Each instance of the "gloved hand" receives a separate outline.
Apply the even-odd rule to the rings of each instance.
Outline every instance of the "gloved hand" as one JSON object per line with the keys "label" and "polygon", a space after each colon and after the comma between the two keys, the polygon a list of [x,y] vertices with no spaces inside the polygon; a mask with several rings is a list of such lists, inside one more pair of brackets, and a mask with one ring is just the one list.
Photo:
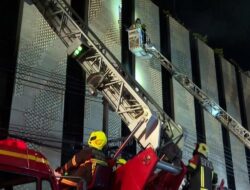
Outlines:
{"label": "gloved hand", "polygon": [[61,174],[62,176],[64,173],[64,172],[63,168],[59,167],[58,167],[54,170],[57,172]]}
{"label": "gloved hand", "polygon": [[56,171],[54,171],[54,175],[57,177],[61,177],[61,173],[60,173]]}
{"label": "gloved hand", "polygon": [[63,167],[59,167],[55,169],[55,172],[60,173],[58,174],[63,175],[67,176],[68,174],[69,173],[62,168]]}

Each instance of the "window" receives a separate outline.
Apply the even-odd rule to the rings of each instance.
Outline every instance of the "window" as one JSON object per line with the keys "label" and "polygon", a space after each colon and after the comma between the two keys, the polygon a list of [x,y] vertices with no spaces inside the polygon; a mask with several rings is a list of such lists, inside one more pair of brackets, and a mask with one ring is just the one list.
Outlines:
{"label": "window", "polygon": [[47,180],[42,180],[42,190],[52,190],[51,183]]}
{"label": "window", "polygon": [[37,184],[37,179],[34,177],[22,174],[18,174],[10,172],[2,171],[0,171],[0,190],[4,190],[13,188],[13,190],[36,190]]}

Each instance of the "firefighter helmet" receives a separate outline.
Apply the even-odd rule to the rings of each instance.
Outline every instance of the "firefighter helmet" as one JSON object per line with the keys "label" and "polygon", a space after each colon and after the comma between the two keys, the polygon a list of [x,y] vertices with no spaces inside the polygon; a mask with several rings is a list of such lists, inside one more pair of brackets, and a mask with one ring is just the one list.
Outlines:
{"label": "firefighter helmet", "polygon": [[89,146],[92,147],[93,147],[99,150],[102,150],[103,148],[107,143],[107,138],[104,132],[102,131],[93,131],[90,135],[88,142]]}
{"label": "firefighter helmet", "polygon": [[208,153],[208,148],[206,144],[204,143],[198,143],[197,145],[196,143],[196,147],[195,151],[202,154],[206,157],[207,157]]}

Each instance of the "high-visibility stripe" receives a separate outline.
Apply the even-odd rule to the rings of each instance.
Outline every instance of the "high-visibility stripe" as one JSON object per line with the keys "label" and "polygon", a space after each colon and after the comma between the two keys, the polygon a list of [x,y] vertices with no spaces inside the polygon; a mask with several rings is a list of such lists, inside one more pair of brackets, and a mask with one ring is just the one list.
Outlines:
{"label": "high-visibility stripe", "polygon": [[201,188],[204,188],[205,185],[204,180],[204,168],[205,167],[201,166],[201,171],[200,175],[201,179]]}
{"label": "high-visibility stripe", "polygon": [[96,162],[92,162],[92,170],[91,171],[93,176],[94,174],[96,170],[95,171],[96,167]]}
{"label": "high-visibility stripe", "polygon": [[92,176],[94,174],[96,166],[96,164],[99,164],[103,166],[108,166],[108,164],[104,161],[92,158],[92,159],[87,160],[83,163],[79,165],[82,166],[83,166],[87,164],[88,163],[92,163]]}
{"label": "high-visibility stripe", "polygon": [[80,164],[80,166],[83,166],[87,164],[87,163],[91,163],[91,160],[89,160],[85,161],[85,162]]}
{"label": "high-visibility stripe", "polygon": [[67,185],[76,187],[78,184],[79,183],[66,179],[62,179],[61,182],[62,183]]}
{"label": "high-visibility stripe", "polygon": [[190,162],[189,165],[191,167],[194,169],[196,169],[197,165],[193,164],[195,163]]}
{"label": "high-visibility stripe", "polygon": [[76,164],[76,156],[74,155],[72,159],[72,165],[75,166],[76,166],[77,162]]}
{"label": "high-visibility stripe", "polygon": [[95,163],[105,166],[109,165],[104,161],[96,159],[90,159],[92,163]]}
{"label": "high-visibility stripe", "polygon": [[90,159],[88,160],[87,160],[83,163],[79,165],[82,166],[83,166],[88,163],[96,164],[96,163],[104,166],[108,166],[108,164],[104,161],[96,159]]}
{"label": "high-visibility stripe", "polygon": [[48,164],[48,160],[44,159],[45,158],[40,158],[33,155],[28,154],[24,154],[11,151],[3,150],[0,149],[0,155],[9,156],[22,159],[30,160],[41,163]]}

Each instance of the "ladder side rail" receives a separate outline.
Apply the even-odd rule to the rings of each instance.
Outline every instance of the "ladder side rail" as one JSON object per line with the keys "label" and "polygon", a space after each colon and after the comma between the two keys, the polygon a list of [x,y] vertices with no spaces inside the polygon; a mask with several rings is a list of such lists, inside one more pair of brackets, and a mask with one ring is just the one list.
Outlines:
{"label": "ladder side rail", "polygon": [[250,132],[246,129],[236,120],[229,114],[224,110],[215,102],[208,97],[202,90],[191,81],[186,77],[188,76],[179,75],[178,78],[180,79],[179,82],[183,81],[182,86],[190,92],[200,103],[202,107],[221,123],[229,130],[243,143],[249,148],[250,148]]}
{"label": "ladder side rail", "polygon": [[[111,106],[113,101],[113,108],[118,110],[119,109],[118,113],[124,121],[123,117],[124,118],[127,119],[131,117],[127,116],[131,113],[126,113],[126,110],[122,108],[126,107],[125,103],[126,103],[126,98],[121,98],[125,100],[121,102],[119,96],[126,96],[126,92],[125,94],[121,94],[121,89],[115,87],[111,85],[107,85],[112,89],[109,89],[105,88],[106,85],[104,81],[104,86],[102,92],[102,93],[107,99]],[[169,118],[163,121],[158,118],[158,125],[162,124],[161,128],[165,130],[164,132],[168,135],[168,137],[165,141],[166,141],[169,142],[170,138],[173,143],[178,143],[179,139],[182,138],[182,131],[181,127],[168,117]],[[86,69],[83,70],[89,70],[94,68],[97,69],[93,72],[97,72],[100,67],[97,65],[93,64],[90,60],[88,64],[86,61],[82,64],[82,67],[90,67]],[[135,114],[134,113],[135,117],[132,117],[131,121],[134,125],[134,126],[141,120],[141,116],[139,119],[139,117],[137,118]],[[159,147],[166,145],[166,142],[164,142],[164,140],[163,139]],[[118,103],[119,107],[120,108],[114,106]],[[157,134],[156,138],[160,138],[161,137]],[[129,126],[127,127],[130,127],[128,122],[124,122]],[[175,133],[173,133],[173,129],[174,130],[176,129]],[[148,109],[144,109],[144,111],[148,111]],[[119,79],[115,79],[116,82]],[[115,97],[115,101],[112,99]],[[117,95],[114,97],[114,95],[115,94]],[[87,58],[90,59],[92,58]],[[113,92],[115,91],[116,93]],[[133,106],[132,104],[131,107]],[[123,109],[124,111],[121,110]]]}
{"label": "ladder side rail", "polygon": [[[102,92],[107,100],[110,102],[114,110],[117,110],[117,113],[121,112],[121,118],[123,116],[122,115],[131,112],[131,107],[138,105],[137,108],[142,109],[142,103],[140,103],[134,99],[133,98],[134,102],[135,103],[131,104],[127,101],[126,102],[126,98],[122,98],[122,92],[127,90],[123,80],[116,75],[110,70],[107,68],[105,71],[105,64],[102,65],[104,66],[99,66],[100,63],[97,62],[92,60],[90,60],[94,58],[87,58],[87,60],[78,60],[85,71],[87,71],[88,75],[92,74],[93,73],[98,73],[101,68],[103,70],[102,71],[107,73],[106,77],[112,78],[112,82],[104,82],[102,88]],[[124,118],[127,118],[124,122],[129,125],[133,120],[136,116],[136,115],[132,117],[132,120],[128,118],[130,116]]]}
{"label": "ladder side rail", "polygon": [[[57,12],[53,14],[56,15],[58,12],[61,13],[63,12],[63,16],[61,16],[62,20],[62,18],[68,21],[65,23],[61,22],[63,21],[58,21],[54,23],[52,22],[52,18],[50,14],[47,6],[45,9],[40,1],[40,7],[38,4],[38,8],[45,16],[45,18],[49,19],[49,23],[58,35],[65,42],[67,47],[71,45],[69,44],[73,41],[72,38],[76,38],[80,36],[75,36],[73,32],[71,31],[76,31],[78,30],[83,36],[86,39],[90,46],[94,47],[97,52],[101,55],[106,65],[111,69],[114,74],[115,71],[116,75],[120,75],[117,70],[117,68],[121,68],[120,64],[119,66],[119,61],[115,60],[116,63],[115,66],[109,63],[113,63],[113,62],[107,59],[106,56],[108,51],[101,47],[105,47],[95,35],[91,30],[87,30],[87,34],[81,30],[81,28],[75,22],[72,17],[71,18],[72,13],[69,13],[70,7],[69,7],[67,11],[64,10],[62,5],[58,4],[61,9],[61,12],[57,10],[56,9]],[[162,122],[166,122],[164,120],[165,118],[170,119],[169,118],[162,110],[152,99],[153,98],[147,98],[150,97],[140,85],[134,80],[131,81],[134,83],[135,89],[132,89],[130,85],[129,86],[123,78],[123,80],[124,86],[127,88],[130,93],[132,93],[133,97],[136,97],[140,105],[146,105],[142,107],[147,107],[146,103],[143,102],[145,98],[139,97],[138,98],[138,93],[134,92],[136,90],[140,92],[142,91],[142,93],[141,93],[143,97],[147,97],[146,99],[147,101],[151,100],[152,105],[156,107],[156,110],[160,112],[163,118]],[[176,128],[180,131],[181,131],[180,127],[178,125],[171,121],[172,125],[171,127]],[[59,20],[60,18],[59,16],[55,17],[54,16],[54,20]],[[92,40],[88,37],[92,34],[92,37],[96,39]],[[114,59],[114,58],[110,52],[110,57]],[[60,1],[53,1],[56,6],[56,4],[55,3]],[[64,27],[63,25],[58,23],[62,23],[66,25]],[[109,95],[105,96],[107,97],[107,98],[112,96]],[[132,78],[128,75],[130,80],[134,78]],[[63,0],[59,2],[64,2]],[[65,32],[66,28],[68,30]],[[101,43],[95,43],[97,42],[95,41],[99,42]],[[52,15],[53,11],[51,11]],[[67,19],[64,18],[67,17]],[[69,40],[64,40],[67,39]]]}
{"label": "ladder side rail", "polygon": [[[104,54],[106,52],[104,48],[102,48],[100,44],[93,42],[86,33],[81,30],[80,28],[74,21],[69,14],[65,11],[61,5],[55,3],[59,1],[53,1],[54,5],[56,5],[56,8],[60,7],[62,9],[58,11],[57,9],[53,11],[50,6],[42,7],[47,4],[42,4],[40,0],[40,4],[38,4],[38,8],[43,14],[45,18],[60,38],[62,38],[68,48],[73,43],[75,39],[83,37],[86,41],[90,47],[94,48],[94,49],[99,57],[96,61],[89,61],[89,70],[85,70],[89,73],[96,73],[100,69],[100,65],[102,65],[105,72],[109,73],[109,76],[118,82],[116,84],[110,85],[102,90],[101,90],[110,103],[113,107],[117,106],[118,114],[122,115],[131,131],[142,117],[145,121],[135,136],[139,141],[144,148],[150,145],[155,149],[159,147],[160,135],[159,133],[161,124],[160,120],[157,123],[156,130],[153,131],[151,135],[145,138],[145,132],[148,122],[151,118],[152,114],[151,110],[141,97],[138,94],[126,81],[121,75],[118,71],[118,67],[111,64]],[[136,101],[143,113],[135,117],[131,120],[128,120],[132,117],[125,117],[130,113],[136,110],[134,109],[126,110],[124,105],[120,106],[127,101],[121,101],[121,89],[117,90],[117,84],[119,83],[123,85],[128,91],[135,101]],[[78,30],[81,34],[81,36],[77,35],[71,35],[73,32]],[[85,66],[85,63],[80,62],[81,65]],[[48,6],[51,1],[47,1]],[[95,64],[96,68],[93,67]],[[141,138],[144,137],[145,139]]]}
{"label": "ladder side rail", "polygon": [[246,146],[250,149],[250,132],[246,129],[238,122],[224,110],[215,102],[208,97],[204,91],[203,91],[196,85],[185,75],[179,72],[177,68],[164,56],[157,50],[154,47],[149,49],[149,50],[160,62],[165,69],[167,69],[170,74],[192,95],[199,101],[201,106],[209,113],[215,118],[225,127],[230,131]]}
{"label": "ladder side rail", "polygon": [[[135,89],[141,92],[141,99],[145,99],[146,96],[147,103],[149,101],[161,115],[161,117],[166,117],[166,115],[162,108],[157,104],[154,100],[141,86],[131,75],[127,72],[126,71],[117,59],[117,58],[113,56],[113,55],[105,46],[99,39],[91,29],[84,25],[84,23],[78,15],[74,11],[64,0],[60,0],[60,8],[64,11],[68,21],[70,20],[70,22],[67,22],[67,25],[71,25],[70,27],[68,26],[68,28],[75,28],[70,31],[77,30],[78,30],[90,44],[92,46],[97,50],[98,48],[98,53],[108,60],[108,62],[112,64],[115,69],[119,72],[121,71],[127,76],[126,80],[129,81],[130,85],[134,87],[134,89]],[[66,47],[69,47],[69,45],[73,40],[77,36],[68,35],[68,40],[65,38],[66,34],[62,34],[63,30],[61,31],[56,30],[55,25],[54,26],[52,22],[52,27],[61,39],[65,43]],[[72,15],[77,18],[79,23],[81,23],[81,26],[84,26],[84,30],[82,30],[71,16]],[[71,14],[67,12],[63,9],[63,5],[61,5],[62,1],[72,13]],[[59,2],[59,0],[54,0],[54,2]],[[40,2],[42,0],[35,0]],[[44,18],[47,18],[46,14]],[[74,34],[73,32],[70,33]]]}
{"label": "ladder side rail", "polygon": [[90,41],[90,39],[94,42],[98,42],[97,45],[97,49],[98,47],[100,48],[100,52],[98,53],[102,53],[104,57],[108,58],[107,59],[113,66],[118,72],[122,72],[129,84],[133,87],[135,91],[138,91],[141,99],[146,101],[146,102],[151,104],[154,108],[154,110],[158,112],[159,113],[161,117],[168,119],[169,118],[165,113],[163,110],[156,102],[141,86],[134,78],[131,74],[126,71],[120,63],[119,61],[101,41],[95,34],[92,30],[86,26],[86,28],[88,28],[88,32],[87,34],[89,38]]}
{"label": "ladder side rail", "polygon": [[[60,26],[57,26],[59,22],[56,20],[58,20],[58,17],[54,18],[53,20],[57,22],[52,22],[51,23],[52,19],[50,16],[44,14],[45,16],[45,18],[49,19],[49,23],[57,34],[62,40],[65,43],[66,47],[69,47],[73,42],[76,38],[80,38],[80,36],[70,35],[72,34],[67,35],[67,32],[72,33],[72,29],[69,28],[74,28],[74,30],[78,30],[83,36],[87,41],[91,47],[92,47],[96,50],[103,60],[110,70],[111,69],[113,73],[116,69],[116,76],[119,72],[119,76],[120,75],[119,71],[117,69],[117,65],[111,65],[112,61],[108,60],[104,54],[106,54],[103,52],[107,52],[109,51],[104,48],[100,48],[105,46],[98,40],[98,44],[94,43],[85,32],[82,31],[82,30],[74,21],[70,16],[71,15],[66,14],[67,16],[67,20],[69,21],[70,19],[70,22],[65,23],[65,26],[67,26],[67,30],[69,31],[65,32],[64,30],[58,30],[58,27]],[[88,34],[92,33],[93,37],[96,37],[94,38],[98,39],[90,29],[88,29]],[[130,89],[130,85],[126,85],[130,92],[134,92],[134,90]],[[42,3],[40,3],[39,9],[40,11],[42,7],[43,9]],[[138,88],[138,92],[139,90],[139,84],[133,85]],[[64,11],[63,6],[60,4],[62,11]],[[134,93],[133,96],[138,96],[138,93]],[[63,0],[60,1],[62,2],[64,2],[66,6],[67,5],[65,1]],[[140,98],[136,98],[142,100],[144,99],[141,96]],[[55,0],[53,1],[56,2],[60,2],[56,0]],[[144,106],[145,105],[147,104],[143,102]],[[126,83],[126,81],[124,80],[122,81]],[[41,1],[37,0],[36,3],[39,1],[39,2]],[[114,57],[111,58],[115,59]],[[43,1],[45,2],[47,0]],[[118,60],[117,63],[119,63]],[[88,69],[91,70],[91,68]],[[91,72],[86,72],[89,73]]]}

